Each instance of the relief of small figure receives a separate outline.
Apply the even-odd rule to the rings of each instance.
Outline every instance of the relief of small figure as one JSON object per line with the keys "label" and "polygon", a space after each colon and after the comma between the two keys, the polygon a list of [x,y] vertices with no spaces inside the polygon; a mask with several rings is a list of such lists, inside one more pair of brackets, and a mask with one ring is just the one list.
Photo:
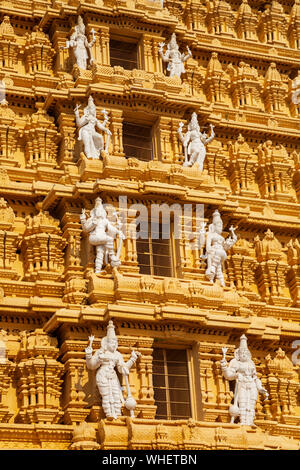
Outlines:
{"label": "relief of small figure", "polygon": [[184,148],[184,152],[185,160],[183,166],[192,166],[198,163],[199,170],[203,172],[203,167],[206,154],[206,145],[214,139],[215,135],[214,130],[214,126],[210,123],[211,134],[208,138],[206,133],[201,133],[199,124],[198,123],[197,114],[193,113],[190,123],[188,125],[188,131],[183,136],[182,129],[184,124],[180,122],[178,130],[179,137],[182,143]]}
{"label": "relief of small figure", "polygon": [[[83,117],[80,117],[79,113],[80,106],[78,104],[74,110],[76,119],[76,123],[79,129],[78,141],[83,141],[84,153],[87,158],[94,159],[99,159],[102,151],[108,152],[109,144],[112,133],[106,126],[109,120],[106,110],[101,110],[104,116],[104,120],[102,123],[97,119],[96,112],[96,108],[92,96],[89,96],[88,104],[84,109]],[[96,131],[97,128],[108,135],[104,146],[104,137]]]}
{"label": "relief of small figure", "polygon": [[[89,344],[85,351],[87,368],[91,370],[97,370],[96,375],[96,381],[99,392],[102,398],[102,404],[103,410],[107,418],[112,419],[117,419],[121,414],[121,410],[123,403],[133,417],[134,411],[136,406],[136,402],[132,396],[130,390],[128,378],[131,367],[141,355],[139,352],[132,351],[130,359],[125,363],[121,354],[118,350],[118,341],[115,332],[115,328],[111,319],[107,328],[107,335],[101,341],[101,348],[93,354],[92,344],[94,340],[94,336],[89,336]],[[115,369],[124,376],[127,390],[127,399],[124,400],[122,389],[118,376]]]}
{"label": "relief of small figure", "polygon": [[79,15],[78,19],[78,23],[75,27],[75,30],[70,39],[67,43],[65,47],[62,46],[63,49],[69,49],[70,47],[73,49],[76,62],[78,67],[83,70],[87,70],[88,60],[90,65],[94,64],[93,63],[92,51],[91,49],[94,44],[96,40],[95,33],[94,29],[91,30],[93,38],[91,42],[89,42],[85,34],[85,26],[83,20]]}
{"label": "relief of small figure", "polygon": [[168,62],[167,71],[170,72],[170,77],[178,76],[180,78],[182,73],[185,73],[185,69],[184,64],[192,55],[192,54],[188,46],[187,47],[188,54],[180,53],[178,43],[177,45],[176,37],[175,33],[173,33],[170,41],[167,47],[167,51],[164,54],[163,49],[166,43],[160,43],[159,46],[160,46],[159,53],[161,57],[164,62]]}
{"label": "relief of small figure", "polygon": [[225,356],[228,348],[222,348],[223,353],[223,357],[220,363],[223,375],[227,380],[236,380],[234,396],[234,404],[228,409],[231,416],[231,423],[234,423],[235,418],[239,416],[241,425],[253,425],[255,416],[255,408],[258,396],[258,392],[264,395],[266,400],[268,397],[268,392],[264,389],[260,380],[257,376],[256,367],[252,360],[250,352],[247,345],[247,337],[243,334],[240,339],[240,346],[235,352],[234,357],[228,365]]}

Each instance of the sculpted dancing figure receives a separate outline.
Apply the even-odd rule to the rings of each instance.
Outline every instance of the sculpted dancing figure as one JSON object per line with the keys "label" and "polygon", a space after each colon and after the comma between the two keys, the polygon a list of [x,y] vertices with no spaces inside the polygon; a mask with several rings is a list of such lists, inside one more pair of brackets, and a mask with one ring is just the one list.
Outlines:
{"label": "sculpted dancing figure", "polygon": [[91,30],[93,37],[92,41],[88,42],[87,38],[85,35],[85,26],[81,17],[79,15],[78,19],[78,23],[75,27],[75,30],[70,39],[66,44],[65,49],[73,48],[74,53],[77,65],[80,69],[87,70],[87,64],[88,60],[91,66],[93,62],[92,52],[91,49],[96,40],[95,33],[94,29]]}
{"label": "sculpted dancing figure", "polygon": [[251,358],[251,354],[247,345],[247,337],[243,334],[240,339],[240,346],[235,352],[234,357],[228,365],[225,356],[228,348],[222,348],[223,353],[223,357],[220,363],[223,375],[227,380],[236,380],[234,396],[234,404],[228,409],[231,416],[231,423],[233,423],[236,417],[240,417],[240,425],[253,425],[255,416],[255,408],[258,395],[258,392],[264,394],[266,399],[268,395],[267,391],[263,388],[261,381],[257,378],[257,374],[255,365]]}
{"label": "sculpted dancing figure", "polygon": [[[84,109],[84,113],[82,117],[80,117],[79,113],[80,106],[78,104],[74,110],[76,119],[76,123],[79,128],[79,133],[78,140],[83,142],[84,152],[87,158],[94,159],[100,158],[101,150],[108,152],[109,143],[111,134],[110,130],[106,126],[109,120],[106,110],[102,110],[104,117],[103,123],[100,123],[96,116],[96,108],[92,96],[89,96],[88,105]],[[101,134],[96,131],[96,127],[108,135],[104,149],[104,140]]]}
{"label": "sculpted dancing figure", "polygon": [[[125,238],[123,233],[119,227],[118,228],[111,224],[107,217],[107,214],[102,204],[102,199],[98,197],[95,202],[95,206],[90,213],[90,217],[86,219],[85,209],[83,209],[80,218],[83,230],[89,234],[89,243],[96,248],[95,273],[101,272],[104,263],[108,263],[108,256],[112,267],[117,267],[121,264],[120,257],[121,250],[123,239]],[[114,251],[114,238],[119,235],[120,240],[116,255]]]}
{"label": "sculpted dancing figure", "polygon": [[184,148],[185,160],[183,166],[192,166],[197,163],[202,172],[206,153],[206,145],[214,139],[215,135],[213,130],[214,126],[210,124],[211,133],[210,137],[207,137],[206,133],[201,133],[199,124],[198,123],[197,114],[193,112],[191,120],[189,124],[187,133],[183,136],[182,129],[184,124],[180,122],[178,130],[179,137],[182,143]]}
{"label": "sculpted dancing figure", "polygon": [[163,48],[166,43],[160,43],[159,46],[160,46],[159,53],[163,61],[168,63],[167,69],[170,73],[170,77],[176,76],[181,77],[181,74],[185,72],[184,62],[186,62],[192,55],[192,54],[188,46],[187,47],[188,54],[180,53],[178,43],[177,45],[176,37],[175,33],[173,33],[170,41],[167,47],[166,53],[164,55]]}
{"label": "sculpted dancing figure", "polygon": [[213,283],[215,279],[218,279],[223,287],[225,284],[222,269],[223,263],[227,258],[226,252],[236,243],[237,237],[232,226],[228,229],[232,234],[226,239],[222,236],[223,228],[223,223],[219,212],[216,210],[213,214],[213,222],[209,225],[209,229],[206,235],[206,250],[207,268],[205,273],[208,279]]}
{"label": "sculpted dancing figure", "polygon": [[132,351],[130,359],[125,363],[120,352],[117,351],[118,343],[115,333],[115,327],[110,319],[107,329],[107,335],[101,341],[101,348],[93,354],[92,344],[94,340],[94,336],[89,336],[89,346],[85,349],[87,369],[96,370],[96,381],[99,392],[102,398],[102,407],[107,418],[116,419],[121,415],[121,408],[123,404],[132,412],[136,405],[135,400],[130,396],[131,400],[128,400],[128,386],[127,389],[127,400],[124,402],[122,390],[115,368],[127,379],[125,384],[128,384],[128,378],[130,369],[141,354],[138,352]]}

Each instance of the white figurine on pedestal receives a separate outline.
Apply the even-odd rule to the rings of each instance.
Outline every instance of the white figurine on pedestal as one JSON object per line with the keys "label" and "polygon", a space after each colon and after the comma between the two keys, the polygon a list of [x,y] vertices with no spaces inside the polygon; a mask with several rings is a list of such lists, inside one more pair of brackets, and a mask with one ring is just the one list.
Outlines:
{"label": "white figurine on pedestal", "polygon": [[170,73],[170,77],[176,76],[181,77],[181,74],[185,72],[184,62],[188,60],[188,59],[193,56],[188,46],[187,47],[188,54],[180,53],[178,45],[176,39],[175,33],[173,33],[170,41],[167,47],[166,53],[164,55],[163,48],[166,43],[160,43],[159,46],[160,46],[159,53],[163,61],[168,63],[167,69]]}
{"label": "white figurine on pedestal", "polygon": [[191,120],[189,124],[187,133],[183,136],[182,129],[184,124],[180,122],[178,130],[179,137],[182,143],[184,148],[185,160],[183,166],[192,166],[197,163],[199,166],[199,168],[202,172],[206,153],[206,145],[214,139],[215,135],[213,130],[214,126],[210,124],[211,133],[210,137],[207,137],[206,133],[201,133],[199,124],[198,123],[197,114],[193,112]]}
{"label": "white figurine on pedestal", "polygon": [[[101,341],[101,348],[93,355],[92,347],[94,336],[89,336],[89,345],[85,350],[87,368],[93,370],[98,369],[96,373],[96,381],[102,400],[102,407],[107,418],[116,419],[121,415],[121,408],[123,404],[130,410],[131,416],[134,416],[134,410],[136,406],[136,402],[132,396],[130,390],[128,378],[130,369],[132,366],[141,355],[139,352],[132,351],[130,359],[125,363],[120,352],[117,351],[118,343],[115,333],[115,327],[110,319],[107,329],[107,335]],[[123,397],[122,390],[115,368],[117,368],[118,372],[124,376],[126,382],[127,392],[127,398],[125,402]]]}
{"label": "white figurine on pedestal", "polygon": [[[101,272],[104,263],[108,263],[108,256],[112,267],[117,267],[121,264],[120,257],[123,240],[125,237],[121,229],[116,227],[110,223],[107,217],[107,214],[102,204],[102,199],[98,197],[95,202],[95,206],[90,213],[90,217],[86,219],[85,209],[83,209],[80,218],[83,230],[89,234],[89,243],[96,247],[95,273]],[[114,251],[114,238],[119,235],[120,240],[116,255]]]}
{"label": "white figurine on pedestal", "polygon": [[87,70],[87,61],[89,60],[90,65],[92,65],[93,61],[92,53],[91,49],[96,40],[95,33],[94,29],[91,30],[93,37],[92,41],[88,43],[88,39],[85,35],[85,26],[81,17],[79,15],[78,19],[78,23],[75,27],[75,30],[71,37],[69,41],[67,41],[66,46],[61,48],[66,49],[73,48],[74,53],[77,65],[80,69]]}
{"label": "white figurine on pedestal", "polygon": [[206,255],[202,257],[207,260],[207,268],[205,273],[208,279],[213,283],[215,279],[219,279],[221,286],[225,285],[223,272],[222,271],[223,263],[227,258],[226,252],[236,243],[237,237],[232,226],[229,229],[232,236],[230,236],[226,239],[222,236],[223,228],[223,223],[219,212],[216,210],[213,214],[213,222],[209,226],[208,232],[204,235],[203,231],[204,227],[202,229],[200,236],[200,240],[206,239]]}
{"label": "white figurine on pedestal", "polygon": [[[112,135],[110,131],[106,126],[109,120],[106,110],[102,110],[104,117],[103,123],[100,123],[96,116],[96,108],[92,96],[89,96],[88,105],[84,109],[84,113],[82,117],[80,117],[79,113],[80,106],[78,104],[74,110],[76,119],[76,123],[79,128],[79,133],[78,140],[83,142],[84,152],[87,158],[94,159],[100,158],[101,151],[103,150],[107,153],[108,152],[110,137]],[[96,127],[108,135],[104,149],[104,138],[96,131]]]}
{"label": "white figurine on pedestal", "polygon": [[298,71],[298,73],[297,77],[294,78],[292,82],[292,96],[291,98],[293,103],[297,105],[300,104],[300,71]]}
{"label": "white figurine on pedestal", "polygon": [[228,409],[231,416],[231,424],[239,416],[241,425],[253,425],[255,416],[255,408],[258,395],[258,392],[264,394],[266,399],[268,395],[267,391],[262,386],[261,381],[257,378],[257,374],[255,365],[251,358],[251,354],[247,345],[247,339],[245,335],[242,335],[240,339],[240,346],[235,352],[234,357],[228,365],[225,356],[228,348],[222,348],[223,353],[223,357],[220,363],[223,375],[227,380],[236,380],[234,396],[234,404]]}

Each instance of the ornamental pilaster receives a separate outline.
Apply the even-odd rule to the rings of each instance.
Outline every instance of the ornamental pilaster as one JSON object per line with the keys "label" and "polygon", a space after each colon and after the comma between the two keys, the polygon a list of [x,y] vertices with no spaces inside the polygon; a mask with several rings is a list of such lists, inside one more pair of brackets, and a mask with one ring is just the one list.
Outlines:
{"label": "ornamental pilaster", "polygon": [[12,209],[2,197],[0,200],[0,278],[7,279],[16,280],[20,278],[20,274],[18,272],[15,267],[15,263],[17,259],[17,248],[19,240],[19,236],[17,232],[15,232],[15,215]]}
{"label": "ornamental pilaster", "polygon": [[226,98],[228,94],[227,90],[230,83],[230,81],[227,75],[224,71],[220,62],[218,58],[218,54],[216,52],[212,52],[210,60],[207,67],[206,76],[204,82],[204,89],[207,96],[208,101],[215,103],[219,103],[226,104]]}
{"label": "ornamental pilaster", "polygon": [[111,109],[110,114],[111,119],[110,124],[110,129],[112,133],[112,147],[113,145],[112,155],[116,156],[123,157],[125,156],[123,146],[123,111],[121,110],[115,109]]}
{"label": "ornamental pilaster", "polygon": [[257,41],[256,29],[258,21],[257,16],[252,10],[247,0],[243,0],[240,6],[237,13],[237,19],[235,25],[238,37],[245,40]]}
{"label": "ornamental pilaster", "polygon": [[40,29],[36,28],[35,30],[30,33],[27,33],[25,45],[24,49],[25,65],[26,73],[31,74],[52,74],[52,63],[55,53],[48,36]]}
{"label": "ornamental pilaster", "polygon": [[37,112],[28,117],[26,122],[24,131],[25,143],[25,154],[28,168],[35,168],[39,166],[46,167],[52,167],[56,166],[57,152],[58,144],[60,136],[55,125],[53,117],[49,116],[44,108],[44,103],[38,102],[36,104]]}
{"label": "ornamental pilaster", "polygon": [[60,113],[57,120],[59,133],[61,136],[61,143],[60,143],[58,159],[61,167],[66,168],[71,165],[72,167],[74,164],[74,150],[76,142],[76,137],[75,139],[76,131],[74,112],[68,112],[61,107],[60,108]]}
{"label": "ornamental pilaster", "polygon": [[207,13],[207,9],[204,2],[200,0],[186,0],[186,6],[184,16],[187,25],[189,29],[196,31],[203,32],[207,32],[207,28],[206,25],[205,20]]}
{"label": "ornamental pilaster", "polygon": [[63,414],[60,408],[60,399],[62,382],[61,378],[63,371],[63,365],[57,361],[59,353],[57,346],[57,339],[49,336],[41,329],[37,329],[32,332],[23,331],[21,335],[21,344],[17,359],[16,373],[17,379],[17,393],[20,404],[19,412],[16,418],[17,422],[32,424],[32,423],[57,424]]}
{"label": "ornamental pilaster", "polygon": [[9,16],[4,16],[2,23],[0,25],[0,57],[1,69],[5,71],[14,71],[16,66],[18,62],[18,54],[20,49],[17,43],[17,37],[11,24]]}
{"label": "ornamental pilaster", "polygon": [[276,67],[276,63],[272,62],[269,67],[265,75],[264,88],[262,96],[264,100],[265,104],[266,111],[273,114],[282,113],[284,108],[287,91],[284,85],[280,74]]}
{"label": "ornamental pilaster", "polygon": [[38,207],[40,211],[35,217],[27,216],[25,219],[25,230],[21,246],[24,258],[25,279],[32,281],[38,280],[59,281],[62,277],[64,265],[64,255],[63,250],[66,244],[59,227],[59,220],[53,218],[47,211],[43,211]]}
{"label": "ornamental pilaster", "polygon": [[300,48],[300,0],[295,0],[294,4],[291,10],[288,23],[288,36],[290,43],[291,47],[298,49]]}
{"label": "ornamental pilaster", "polygon": [[258,34],[261,41],[276,45],[282,46],[286,46],[287,38],[287,19],[285,15],[284,10],[282,6],[277,0],[273,0],[271,4],[266,4],[265,11],[260,14],[258,28]]}
{"label": "ornamental pilaster", "polygon": [[15,113],[10,107],[7,101],[4,99],[0,103],[0,164],[7,166],[7,165],[15,167],[20,165],[19,164],[15,157],[15,154],[17,150],[18,142],[20,136],[20,132],[18,126],[17,128],[16,119],[17,117]]}
{"label": "ornamental pilaster", "polygon": [[291,301],[288,295],[286,280],[286,274],[288,270],[288,267],[285,255],[281,244],[269,228],[261,241],[258,235],[255,237],[254,242],[258,264],[256,272],[256,277],[258,284],[258,288],[264,300],[268,303],[275,305],[279,305],[286,306],[290,305]]}

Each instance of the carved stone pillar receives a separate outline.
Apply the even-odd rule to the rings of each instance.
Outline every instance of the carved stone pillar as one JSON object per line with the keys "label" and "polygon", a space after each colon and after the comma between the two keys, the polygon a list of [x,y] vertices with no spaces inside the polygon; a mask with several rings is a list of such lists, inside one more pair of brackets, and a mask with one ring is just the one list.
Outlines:
{"label": "carved stone pillar", "polygon": [[173,157],[172,155],[170,142],[171,138],[171,120],[170,118],[161,116],[159,119],[158,127],[159,131],[159,154],[161,155],[161,159],[163,162],[167,162],[169,163],[173,161]]}
{"label": "carved stone pillar", "polygon": [[152,350],[153,338],[139,338],[136,345],[138,350],[142,355],[137,362],[137,373],[139,381],[138,387],[139,391],[138,398],[139,396],[139,417],[149,419],[155,419],[156,408],[154,400],[154,395],[152,375],[152,356],[153,348]]}
{"label": "carved stone pillar", "polygon": [[179,124],[181,121],[185,123],[186,125],[186,121],[182,120],[178,119],[172,119],[171,122],[171,145],[172,145],[171,150],[171,154],[172,154],[174,159],[174,163],[178,163],[182,161],[184,161],[184,157],[182,147],[179,140],[178,132]]}
{"label": "carved stone pillar", "polygon": [[70,56],[69,50],[65,49],[66,42],[69,38],[69,27],[60,20],[55,19],[51,25],[50,34],[51,40],[54,48],[56,52],[56,59],[54,67],[55,71],[59,73],[66,72],[71,72],[72,68],[72,60]]}
{"label": "carved stone pillar", "polygon": [[59,152],[59,162],[61,167],[65,168],[71,165],[75,165],[74,160],[74,149],[76,142],[76,137],[75,139],[76,132],[75,119],[74,112],[67,112],[60,107],[60,113],[57,120],[59,132],[61,136],[61,142]]}
{"label": "carved stone pillar", "polygon": [[112,153],[113,155],[122,157],[125,156],[123,148],[123,112],[122,110],[112,109],[111,112],[111,120],[110,129],[112,133],[112,139],[113,149]]}
{"label": "carved stone pillar", "polygon": [[148,72],[153,72],[155,71],[154,67],[152,41],[152,37],[151,35],[143,34],[142,42],[142,46],[144,62],[144,70]]}
{"label": "carved stone pillar", "polygon": [[66,358],[65,365],[65,376],[64,387],[65,393],[63,407],[65,424],[77,424],[85,420],[91,410],[87,407],[88,403],[86,399],[86,393],[83,388],[85,383],[88,381],[88,375],[86,369],[85,359],[76,357],[71,346],[67,346],[67,348],[70,352],[66,354],[63,360]]}

